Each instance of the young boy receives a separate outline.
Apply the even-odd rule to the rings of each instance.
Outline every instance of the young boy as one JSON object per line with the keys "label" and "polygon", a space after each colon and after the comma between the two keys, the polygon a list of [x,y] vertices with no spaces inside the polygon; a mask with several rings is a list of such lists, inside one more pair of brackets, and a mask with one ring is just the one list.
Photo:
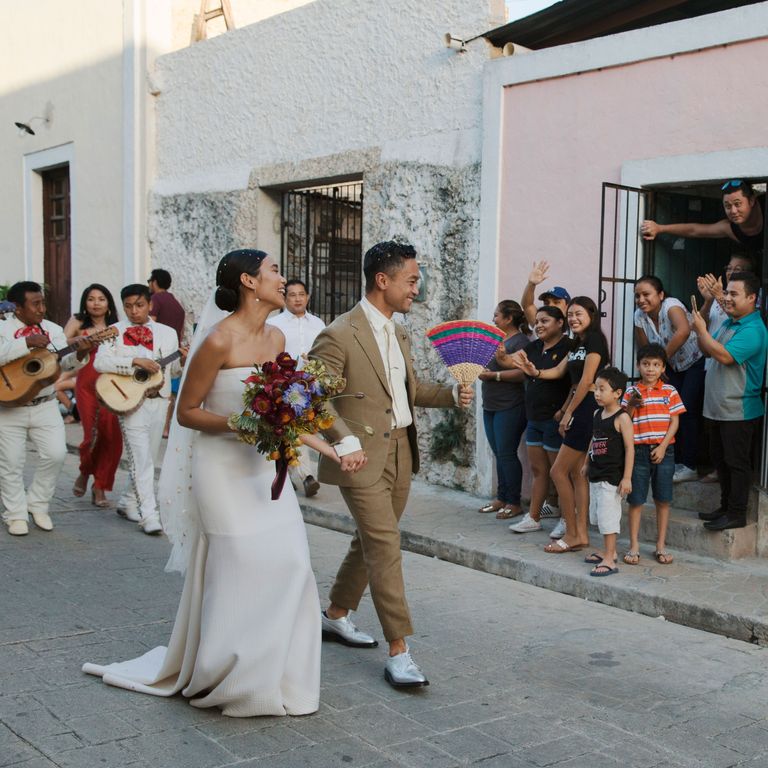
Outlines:
{"label": "young boy", "polygon": [[[138,522],[145,534],[159,534],[162,530],[154,489],[154,463],[159,449],[171,387],[171,376],[178,375],[179,365],[176,360],[165,372],[164,383],[157,396],[148,396],[136,411],[127,416],[119,418],[130,468],[131,484],[118,503],[118,512],[133,522]],[[136,367],[153,373],[160,369],[157,360],[178,351],[178,336],[173,328],[150,320],[150,292],[146,285],[131,284],[121,290],[121,299],[128,322],[118,322],[115,326],[120,332],[116,339],[100,347],[94,362],[95,369],[101,373],[132,374]]]}
{"label": "young boy", "polygon": [[599,408],[594,414],[593,433],[582,474],[590,478],[590,524],[597,525],[604,538],[604,550],[602,555],[596,552],[585,558],[585,562],[596,565],[590,572],[590,576],[601,577],[618,573],[617,562],[616,539],[620,529],[621,510],[621,498],[632,490],[632,477],[634,457],[634,447],[632,421],[620,404],[627,382],[627,376],[620,370],[614,367],[606,367],[596,375],[594,396]]}
{"label": "young boy", "polygon": [[659,564],[671,564],[674,558],[666,551],[665,542],[673,489],[674,461],[674,436],[678,429],[679,417],[686,409],[676,389],[660,380],[666,369],[667,358],[665,350],[660,344],[647,344],[637,351],[637,364],[641,379],[624,396],[623,402],[632,418],[634,435],[635,459],[632,475],[632,491],[628,497],[629,509],[630,546],[623,559],[626,564],[637,565],[640,560],[638,539],[642,506],[646,500],[650,483],[657,514],[657,539],[654,557]]}

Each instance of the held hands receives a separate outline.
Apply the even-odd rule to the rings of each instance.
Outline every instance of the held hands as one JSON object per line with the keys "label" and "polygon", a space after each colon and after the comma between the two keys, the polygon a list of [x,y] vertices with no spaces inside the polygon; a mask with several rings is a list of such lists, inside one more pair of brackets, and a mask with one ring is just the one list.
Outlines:
{"label": "held hands", "polygon": [[154,360],[147,358],[133,358],[132,363],[133,367],[145,370],[151,373],[155,373],[160,370],[159,364]]}
{"label": "held hands", "polygon": [[358,450],[340,457],[340,467],[342,471],[353,473],[363,468],[367,462],[367,456],[363,450]]}
{"label": "held hands", "polygon": [[645,240],[654,240],[659,232],[659,226],[654,220],[644,220],[640,227],[640,233]]}
{"label": "held hands", "polygon": [[529,275],[528,282],[534,285],[538,285],[547,279],[549,275],[549,263],[545,260],[543,260],[538,262],[534,261],[532,270]]}

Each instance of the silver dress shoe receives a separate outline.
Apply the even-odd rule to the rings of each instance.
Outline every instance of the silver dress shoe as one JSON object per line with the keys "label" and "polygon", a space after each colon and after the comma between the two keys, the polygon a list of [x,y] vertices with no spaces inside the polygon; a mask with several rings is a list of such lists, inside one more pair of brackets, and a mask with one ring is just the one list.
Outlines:
{"label": "silver dress shoe", "polygon": [[368,648],[373,648],[378,646],[378,641],[366,633],[358,629],[351,620],[348,615],[338,619],[331,619],[327,616],[325,611],[321,611],[322,629],[323,639],[334,640],[351,647]]}
{"label": "silver dress shoe", "polygon": [[407,647],[405,652],[397,655],[388,657],[385,667],[384,675],[387,682],[392,686],[396,688],[426,686],[430,683],[413,660]]}

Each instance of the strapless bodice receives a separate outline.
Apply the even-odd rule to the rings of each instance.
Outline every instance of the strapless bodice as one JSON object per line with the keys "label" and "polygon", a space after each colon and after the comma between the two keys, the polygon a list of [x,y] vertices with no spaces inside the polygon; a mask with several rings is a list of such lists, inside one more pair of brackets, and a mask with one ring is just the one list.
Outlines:
{"label": "strapless bodice", "polygon": [[235,368],[220,369],[206,398],[204,404],[204,409],[222,416],[228,416],[234,412],[241,412],[244,406],[242,398],[245,387],[244,380],[249,376],[252,369],[248,367],[239,367]]}

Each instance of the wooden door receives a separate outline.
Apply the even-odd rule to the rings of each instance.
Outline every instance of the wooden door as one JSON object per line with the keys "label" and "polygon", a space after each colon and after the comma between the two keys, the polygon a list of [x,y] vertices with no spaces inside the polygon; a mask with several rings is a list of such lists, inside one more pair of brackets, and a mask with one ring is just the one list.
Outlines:
{"label": "wooden door", "polygon": [[44,279],[48,318],[63,326],[71,314],[71,245],[69,177],[69,166],[65,165],[42,173],[43,185],[44,259]]}

